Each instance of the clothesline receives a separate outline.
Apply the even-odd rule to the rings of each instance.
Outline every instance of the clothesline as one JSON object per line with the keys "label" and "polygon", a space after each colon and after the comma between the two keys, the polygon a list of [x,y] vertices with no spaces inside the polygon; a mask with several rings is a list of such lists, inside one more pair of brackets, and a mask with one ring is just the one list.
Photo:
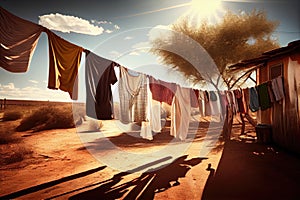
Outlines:
{"label": "clothesline", "polygon": [[[1,7],[0,17],[1,29],[1,67],[11,72],[26,72],[38,41],[41,32],[45,32],[48,36],[49,50],[49,68],[48,89],[59,89],[69,93],[71,98],[75,101],[78,97],[78,84],[77,75],[80,64],[82,51],[86,53],[86,56],[90,55],[90,51],[82,47],[76,45],[58,36],[47,28],[16,16]],[[257,110],[257,106],[260,102],[262,110],[269,107],[269,103],[265,104],[270,97],[272,101],[274,101],[270,92],[274,89],[275,100],[280,100],[284,95],[282,87],[282,81],[276,82],[272,82],[272,85],[268,84],[267,88],[265,84],[257,85],[255,89],[261,96],[258,103],[254,101],[251,105],[254,111]],[[169,83],[151,78],[158,82],[155,84],[168,85],[174,87],[173,83]],[[114,66],[120,66],[117,62],[102,58]],[[250,94],[255,97],[254,87],[250,90]],[[102,64],[104,68],[108,66]],[[167,102],[170,103],[170,98]],[[269,97],[266,98],[267,93]]]}
{"label": "clothesline", "polygon": [[[83,51],[86,55],[85,64],[86,88],[86,114],[92,118],[104,120],[109,120],[114,118],[114,104],[111,89],[111,85],[118,81],[113,67],[118,66],[120,69],[119,90],[120,102],[120,119],[123,123],[140,122],[144,124],[149,121],[152,131],[160,131],[160,111],[153,112],[155,105],[154,100],[161,103],[164,102],[171,105],[171,129],[170,134],[177,138],[183,140],[187,137],[189,119],[191,112],[191,107],[199,107],[199,112],[201,116],[210,115],[224,115],[228,106],[232,107],[235,113],[247,113],[249,109],[253,112],[270,108],[272,103],[282,100],[284,96],[282,77],[271,80],[270,82],[261,84],[254,87],[241,89],[217,91],[206,91],[183,87],[175,83],[166,82],[140,72],[136,72],[137,76],[132,76],[127,68],[113,61],[97,55],[89,50],[74,44],[60,37],[48,29],[42,26],[20,18],[12,14],[1,7],[0,17],[1,31],[1,67],[10,72],[26,72],[35,49],[41,32],[45,32],[48,36],[49,52],[49,68],[48,89],[59,89],[69,93],[71,98],[75,101],[78,97],[78,79],[77,77]],[[153,138],[148,132],[143,132],[141,136],[149,139]]]}

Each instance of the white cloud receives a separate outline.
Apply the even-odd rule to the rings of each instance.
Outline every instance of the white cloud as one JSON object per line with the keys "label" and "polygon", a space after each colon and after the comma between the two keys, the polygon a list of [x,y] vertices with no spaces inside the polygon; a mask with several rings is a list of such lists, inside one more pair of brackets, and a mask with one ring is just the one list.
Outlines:
{"label": "white cloud", "polygon": [[39,16],[40,20],[39,19],[39,24],[49,29],[59,31],[66,33],[74,32],[77,33],[92,35],[99,35],[103,33],[104,29],[103,27],[93,25],[87,20],[78,17],[59,14],[60,13],[55,13],[57,14],[49,14],[41,16]]}
{"label": "white cloud", "polygon": [[148,36],[150,41],[153,41],[158,38],[166,38],[170,36],[173,32],[170,26],[159,25],[153,28],[149,31]]}
{"label": "white cloud", "polygon": [[27,80],[30,82],[35,84],[39,83],[39,81],[33,80]]}
{"label": "white cloud", "polygon": [[107,24],[109,22],[107,21],[99,21],[96,23],[101,24]]}
{"label": "white cloud", "polygon": [[125,40],[130,40],[134,38],[130,36],[129,36],[128,36],[123,39]]}
{"label": "white cloud", "polygon": [[113,32],[113,31],[108,29],[104,32],[108,33],[108,34]]}
{"label": "white cloud", "polygon": [[11,90],[15,89],[14,83],[9,83],[6,85],[2,85],[1,84],[0,89],[7,90]]}

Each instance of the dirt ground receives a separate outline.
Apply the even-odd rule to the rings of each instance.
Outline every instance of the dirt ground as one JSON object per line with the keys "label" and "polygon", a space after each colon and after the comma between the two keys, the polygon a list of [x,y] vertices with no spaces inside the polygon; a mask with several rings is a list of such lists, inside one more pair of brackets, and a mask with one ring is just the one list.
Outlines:
{"label": "dirt ground", "polygon": [[[18,132],[14,135],[21,139],[21,144],[32,151],[30,155],[20,162],[0,166],[0,197],[7,199],[132,199],[200,199],[210,172],[207,168],[209,163],[213,169],[217,169],[223,150],[223,142],[212,143],[211,152],[199,155],[203,144],[209,142],[204,140],[210,122],[202,121],[189,128],[196,131],[195,137],[190,137],[185,141],[173,141],[169,134],[168,123],[161,133],[156,134],[152,140],[141,139],[135,131],[125,133],[115,120],[110,121],[104,121],[100,132],[83,131],[79,128],[48,130],[35,133],[27,132]],[[175,149],[181,147],[182,143],[189,143],[188,148],[178,154],[170,153],[171,157],[165,153],[159,157],[151,156],[166,146],[174,145]],[[0,128],[5,129],[11,129],[17,122],[0,122]],[[106,148],[103,138],[107,138],[118,150]],[[10,145],[1,145],[1,157],[10,151]],[[117,155],[116,152],[129,152],[128,163],[124,157]],[[239,125],[234,125],[233,132],[238,133],[240,129]],[[247,125],[246,130],[254,132]],[[87,126],[85,121],[81,127]]]}

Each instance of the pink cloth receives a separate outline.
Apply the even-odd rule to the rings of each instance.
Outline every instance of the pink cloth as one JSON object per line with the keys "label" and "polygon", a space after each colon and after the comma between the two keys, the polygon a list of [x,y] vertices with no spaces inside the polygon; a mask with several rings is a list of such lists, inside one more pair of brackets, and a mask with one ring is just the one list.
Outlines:
{"label": "pink cloth", "polygon": [[29,64],[37,44],[39,37],[41,33],[45,28],[39,25],[23,19],[16,16],[11,13],[0,7],[0,41],[1,45],[0,52],[0,66],[6,70],[12,72],[27,72]]}

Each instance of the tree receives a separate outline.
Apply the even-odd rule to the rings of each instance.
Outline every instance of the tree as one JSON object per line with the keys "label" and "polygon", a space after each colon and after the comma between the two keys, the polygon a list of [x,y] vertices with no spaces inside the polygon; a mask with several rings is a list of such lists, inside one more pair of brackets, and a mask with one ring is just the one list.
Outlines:
{"label": "tree", "polygon": [[[248,71],[244,72],[240,71],[231,71],[228,66],[239,62],[243,60],[259,57],[263,52],[278,48],[279,46],[278,42],[272,35],[278,25],[278,22],[268,20],[265,12],[254,10],[251,13],[245,13],[235,14],[229,11],[224,16],[220,22],[216,24],[211,24],[206,21],[197,24],[193,23],[192,17],[188,15],[182,18],[171,26],[171,30],[166,35],[161,34],[157,37],[151,40],[153,47],[151,51],[162,59],[163,63],[182,73],[196,85],[204,81],[211,83],[218,91],[220,84],[225,85],[227,89],[233,89],[234,86],[239,86],[239,83],[243,83],[242,77],[246,77],[245,80],[252,74]],[[227,107],[226,117],[223,129],[223,134],[227,140],[230,136],[233,119],[232,112],[232,108]],[[240,113],[242,124],[241,134],[244,134],[245,123],[243,117],[247,118],[250,123],[255,126],[255,124],[251,118],[246,112],[245,116]],[[215,64],[212,65],[209,59],[200,57],[199,55],[204,55],[195,43],[204,48]],[[218,77],[213,77],[216,73]],[[208,68],[213,70],[205,70]]]}
{"label": "tree", "polygon": [[[181,72],[190,80],[196,84],[200,82],[204,79],[203,74],[200,73],[195,69],[194,64],[187,60],[177,53],[169,50],[179,47],[192,54],[193,52],[193,48],[189,48],[182,34],[189,37],[201,45],[208,53],[215,63],[224,81],[227,88],[231,89],[239,79],[240,73],[231,73],[227,66],[236,63],[242,60],[254,58],[260,56],[263,52],[271,50],[279,47],[278,40],[271,36],[278,25],[278,22],[268,20],[265,12],[254,10],[251,13],[245,13],[235,14],[229,11],[227,11],[222,20],[216,24],[211,24],[206,21],[201,22],[198,26],[190,22],[192,21],[190,16],[183,17],[183,18],[171,25],[172,34],[165,37],[157,37],[151,41],[153,46],[151,51],[155,54],[159,56],[164,64],[172,66],[176,70]],[[181,36],[174,33],[181,33]]]}

